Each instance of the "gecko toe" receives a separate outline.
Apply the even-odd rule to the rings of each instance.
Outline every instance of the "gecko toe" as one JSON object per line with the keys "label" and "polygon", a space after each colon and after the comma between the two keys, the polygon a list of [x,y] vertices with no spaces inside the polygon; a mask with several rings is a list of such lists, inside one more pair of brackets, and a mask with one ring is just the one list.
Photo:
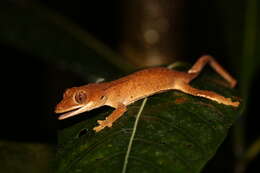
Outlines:
{"label": "gecko toe", "polygon": [[240,104],[240,102],[232,102],[232,106],[238,107]]}
{"label": "gecko toe", "polygon": [[104,120],[97,120],[98,124],[101,124],[99,125],[103,124]]}
{"label": "gecko toe", "polygon": [[112,127],[112,122],[110,122],[107,120],[97,120],[97,121],[100,126],[107,127],[105,126],[109,127]]}
{"label": "gecko toe", "polygon": [[97,126],[92,129],[96,132],[102,131],[101,130],[105,127],[102,126]]}
{"label": "gecko toe", "polygon": [[112,123],[107,123],[107,127],[112,127]]}

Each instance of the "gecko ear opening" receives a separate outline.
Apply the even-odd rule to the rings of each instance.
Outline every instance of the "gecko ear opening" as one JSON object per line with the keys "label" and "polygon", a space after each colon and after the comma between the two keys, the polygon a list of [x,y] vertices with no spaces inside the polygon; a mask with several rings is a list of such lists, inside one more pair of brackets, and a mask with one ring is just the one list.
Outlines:
{"label": "gecko ear opening", "polygon": [[86,91],[79,91],[77,92],[76,92],[74,96],[74,100],[79,104],[81,104],[85,102],[87,98],[87,96],[85,92]]}
{"label": "gecko ear opening", "polygon": [[100,104],[105,104],[105,103],[107,100],[107,96],[103,95],[101,96],[100,97]]}
{"label": "gecko ear opening", "polygon": [[102,95],[100,98],[100,100],[106,100],[108,98],[106,96]]}

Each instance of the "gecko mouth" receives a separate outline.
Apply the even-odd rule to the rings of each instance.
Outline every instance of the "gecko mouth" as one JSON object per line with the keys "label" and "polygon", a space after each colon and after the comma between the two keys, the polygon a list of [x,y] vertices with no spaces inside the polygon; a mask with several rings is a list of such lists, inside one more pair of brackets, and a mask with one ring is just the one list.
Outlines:
{"label": "gecko mouth", "polygon": [[73,116],[77,115],[86,111],[85,108],[86,107],[79,107],[81,108],[76,108],[73,110],[72,110],[60,115],[58,118],[60,120],[62,120]]}
{"label": "gecko mouth", "polygon": [[92,102],[90,102],[90,103],[84,106],[77,107],[74,109],[63,114],[58,117],[59,120],[61,120],[74,116],[87,111],[91,110],[90,107],[92,104]]}

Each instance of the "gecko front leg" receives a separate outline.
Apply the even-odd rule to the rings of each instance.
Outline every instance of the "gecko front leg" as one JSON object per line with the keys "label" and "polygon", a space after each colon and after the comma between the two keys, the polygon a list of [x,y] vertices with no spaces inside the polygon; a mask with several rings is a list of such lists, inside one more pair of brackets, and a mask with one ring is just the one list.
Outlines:
{"label": "gecko front leg", "polygon": [[99,120],[97,121],[99,125],[93,128],[94,131],[98,132],[105,128],[106,127],[112,127],[113,122],[114,122],[119,118],[125,113],[127,109],[125,105],[121,103],[119,103],[117,108],[107,117],[106,118],[105,120]]}

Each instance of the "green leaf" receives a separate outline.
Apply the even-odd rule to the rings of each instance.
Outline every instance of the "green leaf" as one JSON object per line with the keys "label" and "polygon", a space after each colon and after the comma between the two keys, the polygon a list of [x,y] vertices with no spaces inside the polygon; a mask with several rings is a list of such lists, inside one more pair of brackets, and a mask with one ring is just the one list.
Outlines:
{"label": "green leaf", "polygon": [[[172,91],[160,94],[149,97],[140,118],[129,155],[126,172],[130,173],[133,172],[154,172],[195,173],[200,172],[203,167],[207,162],[215,153],[227,134],[229,129],[236,119],[241,111],[241,108],[236,108],[224,105],[205,99],[188,95],[177,91]],[[85,113],[80,116],[74,118],[74,123],[59,132],[59,147],[58,151],[56,172],[96,172],[100,173],[104,172],[109,173],[109,172],[118,173],[122,172],[126,154],[136,117],[142,100],[128,106],[128,111],[118,120],[114,123],[112,128],[107,128],[96,134],[91,128],[97,125],[96,121],[101,120],[111,113],[112,109],[108,108],[101,108]],[[237,98],[233,90],[226,87],[226,83],[214,73],[204,73],[191,84],[195,87],[214,91],[232,99]]]}

